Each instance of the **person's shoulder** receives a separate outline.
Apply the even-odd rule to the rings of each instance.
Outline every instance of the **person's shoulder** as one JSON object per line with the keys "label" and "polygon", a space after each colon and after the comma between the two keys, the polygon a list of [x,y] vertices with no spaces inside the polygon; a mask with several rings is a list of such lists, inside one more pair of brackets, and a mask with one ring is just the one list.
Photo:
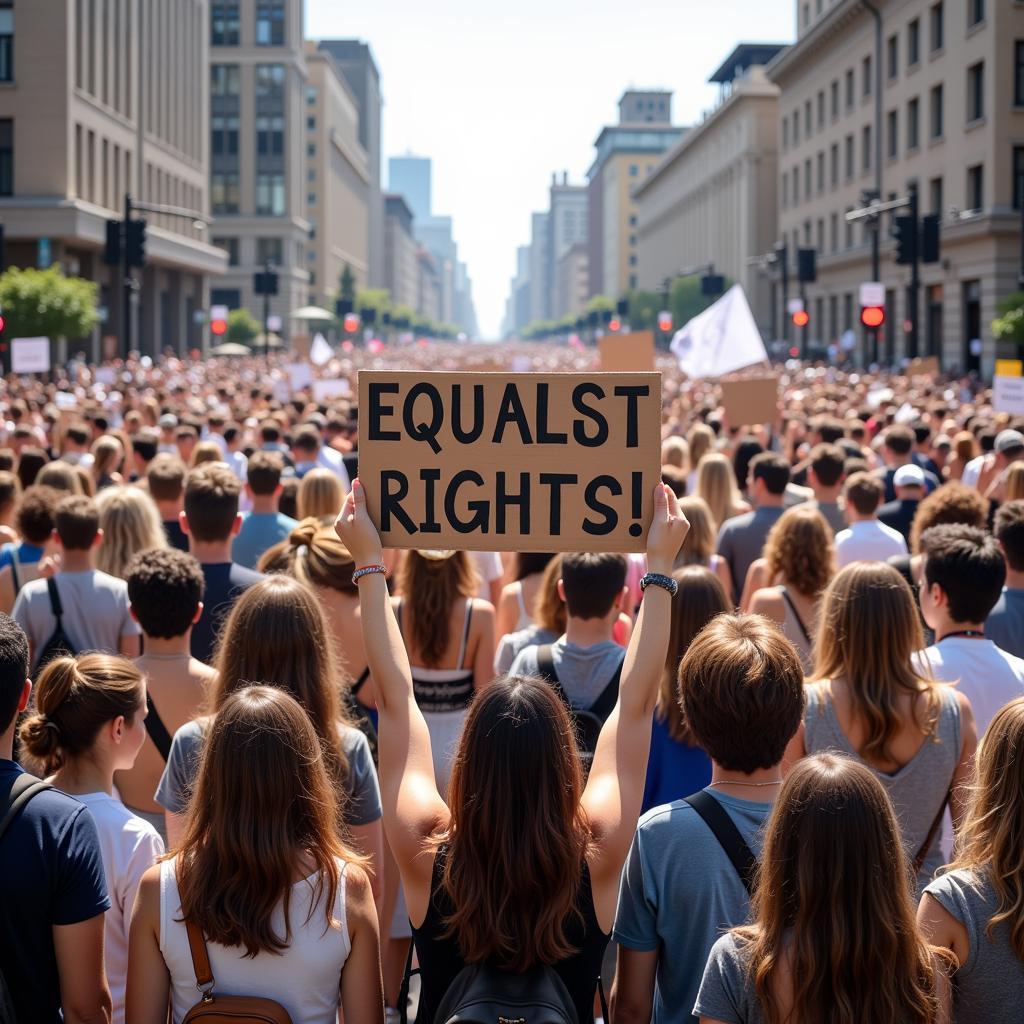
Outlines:
{"label": "person's shoulder", "polygon": [[748,527],[754,522],[756,514],[756,510],[751,510],[739,514],[726,520],[723,524],[721,528],[723,532],[734,532]]}
{"label": "person's shoulder", "polygon": [[277,522],[280,527],[289,531],[289,532],[298,526],[298,520],[279,512],[277,514]]}
{"label": "person's shoulder", "polygon": [[207,719],[193,719],[186,722],[175,731],[173,738],[173,745],[191,747],[202,743],[206,731]]}
{"label": "person's shoulder", "polygon": [[106,589],[116,594],[127,596],[127,585],[126,581],[103,571],[96,569],[94,573],[92,582],[95,589]]}
{"label": "person's shoulder", "polygon": [[683,798],[668,803],[659,805],[651,808],[640,817],[637,827],[637,835],[644,839],[648,839],[687,832],[695,828],[701,820],[697,811]]}
{"label": "person's shoulder", "polygon": [[540,644],[529,644],[518,651],[509,669],[509,675],[535,674],[537,670],[537,652]]}
{"label": "person's shoulder", "polygon": [[354,756],[364,754],[368,759],[370,755],[369,744],[366,735],[356,727],[342,722],[339,726],[339,741],[345,755],[350,761]]}
{"label": "person's shoulder", "polygon": [[236,563],[232,562],[229,572],[232,585],[236,587],[246,588],[254,585],[266,578],[264,574]]}
{"label": "person's shoulder", "polygon": [[924,891],[936,899],[950,912],[957,908],[967,909],[970,904],[980,902],[984,904],[992,902],[994,897],[994,889],[992,881],[987,872],[973,868],[954,868],[937,876],[925,886]]}
{"label": "person's shoulder", "polygon": [[152,824],[135,813],[116,797],[103,794],[99,799],[86,805],[95,818],[102,817],[104,821],[124,834],[131,837],[130,845],[135,846],[145,840],[159,839],[159,834]]}
{"label": "person's shoulder", "polygon": [[17,828],[19,823],[37,833],[42,828],[52,835],[61,836],[78,823],[83,822],[88,830],[95,834],[95,823],[85,803],[55,788],[49,788],[38,793],[24,806],[12,824],[11,828]]}

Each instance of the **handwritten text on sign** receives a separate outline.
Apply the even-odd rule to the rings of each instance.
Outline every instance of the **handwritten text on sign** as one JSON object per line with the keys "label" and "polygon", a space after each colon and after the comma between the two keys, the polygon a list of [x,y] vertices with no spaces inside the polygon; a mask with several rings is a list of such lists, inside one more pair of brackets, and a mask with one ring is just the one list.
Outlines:
{"label": "handwritten text on sign", "polygon": [[363,371],[359,373],[360,473],[371,515],[386,546],[401,548],[459,548],[472,550],[641,551],[651,517],[653,489],[660,476],[661,377],[656,373],[560,374]]}

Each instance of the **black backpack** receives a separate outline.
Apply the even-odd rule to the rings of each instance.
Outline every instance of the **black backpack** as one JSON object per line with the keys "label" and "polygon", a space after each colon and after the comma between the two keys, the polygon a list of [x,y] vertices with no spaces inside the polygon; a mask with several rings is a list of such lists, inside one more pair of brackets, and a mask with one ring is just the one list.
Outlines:
{"label": "black backpack", "polygon": [[558,678],[553,660],[551,644],[537,647],[538,675],[550,683],[567,708],[575,726],[579,749],[585,772],[589,772],[601,730],[617,701],[624,656],[612,678],[589,709],[581,710],[573,707]]}
{"label": "black backpack", "polygon": [[[0,840],[2,840],[9,827],[25,805],[38,793],[52,788],[49,784],[27,773],[22,773],[16,779],[9,793],[6,812],[0,822]],[[17,1024],[17,1019],[2,968],[0,968],[0,1024]]]}
{"label": "black backpack", "polygon": [[63,656],[73,656],[77,653],[70,639],[64,630],[62,620],[63,610],[56,584],[52,577],[46,580],[52,613],[56,621],[56,625],[54,631],[41,650],[36,665],[36,673],[40,672],[50,661]]}

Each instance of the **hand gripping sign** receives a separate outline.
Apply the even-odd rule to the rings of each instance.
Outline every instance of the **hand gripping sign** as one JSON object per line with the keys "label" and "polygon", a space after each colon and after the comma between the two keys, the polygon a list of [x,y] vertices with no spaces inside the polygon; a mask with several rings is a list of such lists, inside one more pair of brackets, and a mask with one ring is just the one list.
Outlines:
{"label": "hand gripping sign", "polygon": [[661,381],[659,373],[432,373],[389,371],[359,372],[359,475],[366,492],[370,514],[386,547],[540,551],[642,551],[653,510],[653,489],[660,476]]}

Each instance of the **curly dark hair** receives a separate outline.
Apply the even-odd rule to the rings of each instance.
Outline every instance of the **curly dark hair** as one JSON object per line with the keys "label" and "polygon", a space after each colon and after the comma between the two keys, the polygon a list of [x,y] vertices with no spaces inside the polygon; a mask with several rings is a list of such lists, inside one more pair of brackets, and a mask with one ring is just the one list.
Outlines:
{"label": "curly dark hair", "polygon": [[191,625],[204,593],[204,577],[199,564],[193,556],[176,549],[149,549],[139,553],[128,564],[125,577],[132,609],[141,627],[148,636],[167,639],[183,635]]}
{"label": "curly dark hair", "polygon": [[20,535],[34,546],[42,546],[50,537],[54,529],[56,508],[64,494],[49,486],[35,485],[26,489],[23,493],[15,515],[15,524]]}
{"label": "curly dark hair", "polygon": [[913,553],[921,553],[920,540],[923,532],[932,526],[961,524],[984,529],[988,521],[989,501],[972,488],[957,482],[947,482],[923,499],[916,510],[910,533],[910,548]]}

